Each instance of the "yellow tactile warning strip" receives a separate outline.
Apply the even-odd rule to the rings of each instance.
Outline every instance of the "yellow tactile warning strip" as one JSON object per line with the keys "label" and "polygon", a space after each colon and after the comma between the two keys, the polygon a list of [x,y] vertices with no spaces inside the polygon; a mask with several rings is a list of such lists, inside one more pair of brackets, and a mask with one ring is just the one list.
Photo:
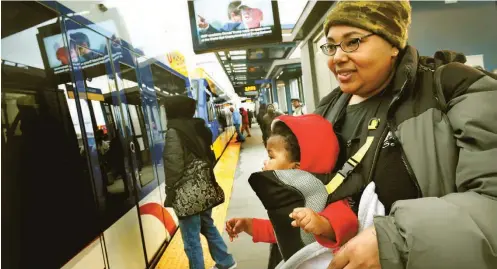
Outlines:
{"label": "yellow tactile warning strip", "polygon": [[[225,220],[229,203],[231,197],[234,178],[239,156],[241,143],[236,143],[236,135],[235,135],[228,146],[215,167],[214,172],[218,182],[225,192],[225,202],[222,204],[214,208],[212,212],[212,217],[216,226],[221,232],[224,230]],[[188,269],[189,267],[188,260],[183,248],[183,243],[179,229],[178,229],[170,243],[167,247],[156,268],[157,269]],[[206,268],[211,268],[215,264],[210,256],[206,240],[203,236],[201,236],[205,265]]]}
{"label": "yellow tactile warning strip", "polygon": [[224,151],[225,147],[229,142],[233,135],[235,131],[234,127],[232,126],[231,126],[226,128],[224,132],[220,134],[214,142],[212,146],[216,159],[220,157]]}

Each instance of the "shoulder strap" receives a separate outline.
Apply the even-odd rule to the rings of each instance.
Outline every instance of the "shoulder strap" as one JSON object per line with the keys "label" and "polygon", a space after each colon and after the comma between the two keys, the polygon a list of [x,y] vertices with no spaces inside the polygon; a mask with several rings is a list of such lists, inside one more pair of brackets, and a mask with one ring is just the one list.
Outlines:
{"label": "shoulder strap", "polygon": [[366,140],[362,147],[351,157],[345,162],[343,166],[335,175],[330,182],[326,185],[326,189],[328,194],[332,194],[344,181],[354,170],[361,162],[368,151],[371,147],[375,138],[374,134],[371,132],[378,128],[380,121],[377,117],[371,119],[368,125],[368,135]]}
{"label": "shoulder strap", "polygon": [[330,121],[334,126],[338,120],[343,114],[352,95],[344,93],[341,93],[339,96],[337,101],[333,104],[333,100],[328,104],[326,109],[324,111],[322,116],[330,120]]}

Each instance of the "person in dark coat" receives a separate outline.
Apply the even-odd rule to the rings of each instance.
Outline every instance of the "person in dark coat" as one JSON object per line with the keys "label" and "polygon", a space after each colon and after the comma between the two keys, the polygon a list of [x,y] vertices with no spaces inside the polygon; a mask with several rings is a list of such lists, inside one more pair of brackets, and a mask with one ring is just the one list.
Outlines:
{"label": "person in dark coat", "polygon": [[281,112],[276,111],[273,104],[271,104],[267,106],[267,113],[263,116],[261,129],[263,134],[263,140],[265,147],[266,145],[267,139],[269,138],[271,131],[271,124],[276,117],[283,115]]}
{"label": "person in dark coat", "polygon": [[249,128],[251,128],[252,120],[254,116],[252,111],[248,109],[247,110],[248,116],[248,120]]}
{"label": "person in dark coat", "polygon": [[[165,207],[172,207],[177,194],[175,188],[188,173],[187,169],[195,159],[201,159],[210,164],[210,174],[213,175],[214,155],[210,147],[212,139],[212,134],[202,118],[193,118],[196,107],[196,101],[186,96],[177,95],[166,98],[165,103],[167,122],[166,142],[164,152],[164,166],[166,178],[166,194]],[[231,254],[227,252],[227,247],[214,224],[211,214],[212,208],[201,213],[179,218],[179,225],[184,244],[184,249],[189,261],[189,268],[205,269],[200,236],[200,232],[204,235],[208,242],[210,254],[216,263],[216,268],[236,268],[236,263]],[[186,200],[192,202],[191,208],[197,206],[196,193],[181,193],[181,197],[191,195]]]}

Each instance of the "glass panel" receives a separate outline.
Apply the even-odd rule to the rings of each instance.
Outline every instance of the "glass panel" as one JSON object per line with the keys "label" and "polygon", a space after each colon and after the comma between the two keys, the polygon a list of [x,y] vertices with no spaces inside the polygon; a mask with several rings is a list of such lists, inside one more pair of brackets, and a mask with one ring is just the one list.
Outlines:
{"label": "glass panel", "polygon": [[[137,115],[141,125],[147,127],[143,129],[144,138],[143,143],[150,153],[153,170],[148,170],[156,175],[156,180],[148,183],[147,187],[154,186],[152,192],[147,194],[140,202],[140,212],[142,223],[148,260],[150,261],[159,249],[164,241],[170,239],[176,225],[173,221],[170,213],[162,206],[165,199],[165,190],[162,183],[165,179],[162,153],[164,146],[164,133],[162,132],[166,125],[160,118],[158,101],[165,97],[166,93],[157,90],[152,74],[151,61],[142,57],[138,58],[141,105],[137,105]],[[162,214],[160,216],[147,213],[151,208],[155,208],[153,212]],[[146,178],[144,174],[148,172],[144,169],[142,178]],[[163,222],[157,222],[158,219]]]}
{"label": "glass panel", "polygon": [[[2,149],[2,229],[6,229],[4,247],[6,251],[2,264],[7,268],[60,268],[89,245],[94,240],[99,238],[98,212],[95,200],[96,189],[93,184],[86,156],[82,152],[84,142],[81,135],[83,122],[74,100],[69,97],[67,93],[74,93],[71,81],[68,73],[56,75],[48,60],[52,55],[56,61],[58,52],[60,64],[68,59],[64,53],[64,42],[60,37],[61,29],[57,13],[36,2],[2,2],[2,39],[1,43],[2,67]],[[54,34],[59,34],[59,39],[50,46],[45,46],[44,39],[50,31]],[[96,246],[98,251],[93,264],[100,268],[105,267],[100,246]]]}
{"label": "glass panel", "polygon": [[101,190],[97,191],[99,204],[102,212],[106,252],[110,268],[141,268],[146,266],[139,220],[136,205],[137,200],[136,193],[138,185],[134,183],[136,179],[136,166],[130,153],[129,129],[127,124],[128,116],[125,95],[121,92],[117,91],[113,65],[110,60],[122,58],[122,51],[113,51],[111,56],[108,50],[110,43],[107,38],[67,18],[65,22],[73,70],[73,74],[79,101],[81,106],[86,136],[88,140],[88,154],[93,167],[96,185],[101,186]]}
{"label": "glass panel", "polygon": [[290,89],[290,97],[293,98],[300,98],[299,86],[298,81],[297,79],[290,79],[289,83]]}

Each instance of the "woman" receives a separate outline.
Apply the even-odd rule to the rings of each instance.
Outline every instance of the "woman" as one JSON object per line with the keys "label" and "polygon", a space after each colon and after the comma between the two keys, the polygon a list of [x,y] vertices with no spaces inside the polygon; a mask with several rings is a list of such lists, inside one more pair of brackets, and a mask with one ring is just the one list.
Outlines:
{"label": "woman", "polygon": [[[438,54],[436,59],[418,56],[416,49],[406,44],[411,17],[411,8],[408,1],[384,1],[358,2],[344,1],[338,3],[326,17],[324,31],[328,41],[320,48],[329,56],[328,66],[339,82],[339,87],[321,100],[315,112],[328,118],[347,143],[347,158],[355,154],[355,161],[349,160],[342,168],[338,177],[346,178],[331,195],[331,202],[351,196],[356,204],[363,188],[371,181],[375,182],[380,201],[385,205],[388,216],[375,216],[374,226],[367,229],[348,242],[332,261],[329,268],[496,268],[497,264],[497,108],[497,81],[478,70],[453,61],[459,57],[448,52]],[[360,147],[366,154],[357,153]]]}
{"label": "woman", "polygon": [[216,264],[213,268],[224,269],[232,269],[237,267],[232,255],[227,252],[227,247],[213,222],[211,216],[212,208],[224,201],[224,193],[214,179],[213,166],[215,159],[214,155],[210,148],[212,137],[210,130],[206,127],[203,119],[193,118],[196,107],[196,101],[185,96],[178,95],[165,98],[165,103],[168,131],[167,129],[164,156],[166,183],[166,196],[165,207],[172,207],[179,218],[179,224],[186,254],[189,260],[189,268],[204,269],[204,261],[200,239],[200,232],[206,237],[211,255]]}
{"label": "woman", "polygon": [[246,131],[248,135],[247,136],[247,137],[251,137],[251,135],[249,125],[249,118],[248,113],[242,106],[239,110],[242,117],[242,125],[241,132],[243,136],[244,131]]}
{"label": "woman", "polygon": [[271,131],[271,124],[276,117],[283,115],[282,113],[278,112],[273,104],[269,104],[267,107],[267,113],[263,116],[262,120],[262,124],[261,128],[263,136],[263,142],[266,147],[267,141],[268,137],[269,138]]}

